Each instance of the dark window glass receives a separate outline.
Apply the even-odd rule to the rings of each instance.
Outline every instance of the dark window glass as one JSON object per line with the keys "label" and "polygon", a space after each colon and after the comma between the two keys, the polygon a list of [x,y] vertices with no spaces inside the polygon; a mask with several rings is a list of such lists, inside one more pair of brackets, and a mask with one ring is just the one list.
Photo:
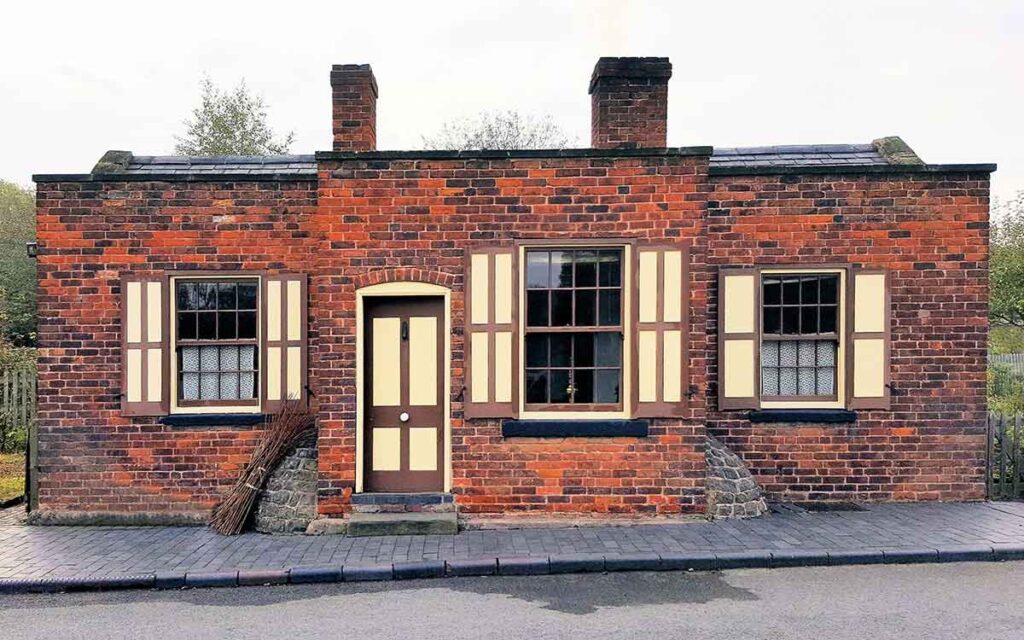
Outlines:
{"label": "dark window glass", "polygon": [[583,249],[528,250],[526,256],[526,402],[530,404],[619,404],[621,400],[622,337],[620,331],[599,331],[598,327],[620,327],[622,323],[622,251],[618,249]]}
{"label": "dark window glass", "polygon": [[237,314],[234,312],[228,312],[222,311],[218,313],[218,329],[217,331],[219,339],[233,339],[237,338]]}
{"label": "dark window glass", "polygon": [[825,306],[820,308],[820,333],[824,334],[831,333],[835,333],[837,330],[837,306]]}
{"label": "dark window glass", "polygon": [[200,312],[198,315],[198,340],[213,340],[217,339],[216,322],[217,316],[215,312]]}
{"label": "dark window glass", "polygon": [[781,281],[777,278],[765,277],[763,287],[763,304],[768,305],[780,305],[782,301],[781,290]]}
{"label": "dark window glass", "polygon": [[239,312],[238,317],[237,325],[238,339],[255,339],[257,335],[257,315],[255,311],[250,312]]}
{"label": "dark window glass", "polygon": [[192,313],[184,313],[178,312],[178,321],[177,334],[179,339],[189,340],[193,340],[197,338],[196,314]]}

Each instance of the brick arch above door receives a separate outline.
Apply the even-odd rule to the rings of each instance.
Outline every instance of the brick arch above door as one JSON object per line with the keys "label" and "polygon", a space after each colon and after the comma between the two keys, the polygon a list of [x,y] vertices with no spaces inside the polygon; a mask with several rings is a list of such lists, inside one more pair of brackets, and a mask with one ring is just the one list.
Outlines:
{"label": "brick arch above door", "polygon": [[449,289],[454,287],[457,276],[450,273],[414,267],[393,267],[389,268],[377,269],[363,273],[353,278],[353,285],[357,290],[369,286],[394,282],[418,282],[437,285]]}

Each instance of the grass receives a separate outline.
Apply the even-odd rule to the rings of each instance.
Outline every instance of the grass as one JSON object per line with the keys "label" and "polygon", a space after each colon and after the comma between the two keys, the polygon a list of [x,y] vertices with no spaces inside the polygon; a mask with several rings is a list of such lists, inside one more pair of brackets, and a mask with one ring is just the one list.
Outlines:
{"label": "grass", "polygon": [[23,495],[24,489],[24,454],[19,453],[15,454],[0,454],[0,502]]}

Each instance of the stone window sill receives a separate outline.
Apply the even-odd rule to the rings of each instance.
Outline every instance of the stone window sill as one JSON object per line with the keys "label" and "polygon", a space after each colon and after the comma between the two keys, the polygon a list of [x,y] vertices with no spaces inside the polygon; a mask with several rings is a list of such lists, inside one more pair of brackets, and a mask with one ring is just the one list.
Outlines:
{"label": "stone window sill", "polygon": [[823,423],[838,424],[855,422],[857,418],[856,412],[842,409],[764,409],[750,411],[747,418],[753,423]]}
{"label": "stone window sill", "polygon": [[505,420],[502,424],[502,434],[503,438],[520,437],[547,437],[554,438],[577,437],[648,437],[649,422],[645,420]]}
{"label": "stone window sill", "polygon": [[180,427],[248,427],[264,423],[267,416],[261,413],[229,414],[174,414],[161,417],[158,422],[169,426]]}

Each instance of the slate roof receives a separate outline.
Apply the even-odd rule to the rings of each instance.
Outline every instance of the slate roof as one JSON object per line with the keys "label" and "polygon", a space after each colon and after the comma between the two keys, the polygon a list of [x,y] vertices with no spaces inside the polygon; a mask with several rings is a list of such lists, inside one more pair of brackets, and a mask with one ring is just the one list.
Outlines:
{"label": "slate roof", "polygon": [[314,155],[305,155],[253,156],[225,156],[203,157],[175,156],[133,156],[122,172],[137,175],[237,175],[241,176],[254,175],[274,175],[283,174],[316,176],[316,161]]}
{"label": "slate roof", "polygon": [[755,147],[715,148],[710,160],[710,167],[744,167],[748,168],[767,167],[802,167],[884,165],[890,164],[888,160],[877,151],[875,144],[863,144],[793,145]]}

